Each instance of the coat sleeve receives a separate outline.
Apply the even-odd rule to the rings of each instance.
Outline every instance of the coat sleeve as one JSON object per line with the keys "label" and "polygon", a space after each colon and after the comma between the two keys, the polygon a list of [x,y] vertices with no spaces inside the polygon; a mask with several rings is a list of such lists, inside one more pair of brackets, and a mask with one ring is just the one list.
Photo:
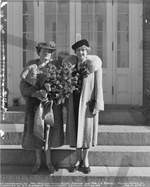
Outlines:
{"label": "coat sleeve", "polygon": [[94,74],[96,75],[94,75],[95,77],[95,84],[94,82],[95,86],[95,97],[96,101],[95,105],[95,109],[99,111],[102,110],[100,111],[104,110],[104,104],[103,93],[103,89],[102,74],[102,63],[100,59],[100,64],[101,64],[99,68],[98,67],[98,71],[97,69]]}
{"label": "coat sleeve", "polygon": [[23,97],[32,97],[32,94],[37,90],[34,86],[34,85],[28,83],[28,80],[27,82],[26,78],[29,73],[29,71],[32,67],[37,68],[36,61],[38,60],[32,60],[28,62],[26,66],[23,70],[20,75],[21,80],[20,83],[20,90]]}
{"label": "coat sleeve", "polygon": [[20,83],[20,90],[23,97],[32,97],[33,93],[34,93],[38,90],[37,89],[28,83],[23,80],[21,80]]}

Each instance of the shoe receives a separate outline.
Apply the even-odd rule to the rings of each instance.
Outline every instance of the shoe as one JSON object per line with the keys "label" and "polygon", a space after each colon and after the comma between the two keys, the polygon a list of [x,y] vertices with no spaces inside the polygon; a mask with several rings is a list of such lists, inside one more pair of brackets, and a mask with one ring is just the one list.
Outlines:
{"label": "shoe", "polygon": [[82,172],[85,174],[89,174],[91,172],[91,168],[88,166],[89,167],[84,166],[83,168],[82,166]]}
{"label": "shoe", "polygon": [[53,174],[55,171],[55,169],[53,165],[51,164],[47,164],[47,169],[48,167],[49,174]]}
{"label": "shoe", "polygon": [[35,174],[40,170],[41,165],[39,164],[35,164],[32,169],[32,173]]}
{"label": "shoe", "polygon": [[73,165],[69,168],[69,172],[74,172],[78,170],[79,166]]}
{"label": "shoe", "polygon": [[80,165],[73,165],[69,168],[69,172],[71,172],[80,171],[83,165],[83,161],[81,160],[79,164]]}
{"label": "shoe", "polygon": [[59,169],[58,165],[56,163],[54,166],[55,171],[58,171]]}
{"label": "shoe", "polygon": [[84,168],[83,164],[83,160],[81,160],[79,166],[78,167],[78,171],[82,171],[83,166]]}
{"label": "shoe", "polygon": [[79,167],[83,167],[83,160],[81,160],[79,166]]}

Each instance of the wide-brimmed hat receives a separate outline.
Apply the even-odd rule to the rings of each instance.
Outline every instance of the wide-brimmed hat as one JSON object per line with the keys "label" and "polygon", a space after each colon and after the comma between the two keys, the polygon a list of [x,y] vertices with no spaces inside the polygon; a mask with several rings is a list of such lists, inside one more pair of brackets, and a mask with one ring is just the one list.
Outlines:
{"label": "wide-brimmed hat", "polygon": [[78,41],[72,45],[72,49],[75,50],[80,47],[82,46],[86,46],[88,49],[90,47],[89,42],[85,39],[83,39]]}
{"label": "wide-brimmed hat", "polygon": [[56,50],[56,46],[54,41],[50,41],[49,43],[45,42],[39,42],[36,47],[36,48],[38,55],[40,51],[43,47],[43,49],[48,49],[52,52]]}

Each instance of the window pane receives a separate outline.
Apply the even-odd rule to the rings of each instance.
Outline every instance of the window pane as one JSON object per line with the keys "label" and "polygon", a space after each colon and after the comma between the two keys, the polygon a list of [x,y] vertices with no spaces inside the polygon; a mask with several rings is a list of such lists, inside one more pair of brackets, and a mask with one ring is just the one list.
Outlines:
{"label": "window pane", "polygon": [[53,32],[54,31],[55,33],[54,28],[55,26],[56,28],[56,16],[54,15],[45,15],[45,28],[46,32],[51,32],[49,31]]}
{"label": "window pane", "polygon": [[129,15],[127,14],[119,14],[118,19],[118,30],[121,31],[127,31],[128,33],[129,19]]}
{"label": "window pane", "polygon": [[117,32],[117,67],[120,68],[129,68],[129,4],[127,0],[126,1],[118,3],[118,15]]}
{"label": "window pane", "polygon": [[33,16],[29,15],[23,15],[23,32],[27,32],[35,30],[34,29],[34,25],[33,22],[34,24],[34,20]]}
{"label": "window pane", "polygon": [[45,2],[45,14],[48,15],[52,15],[50,14],[55,15],[56,13],[56,2],[54,1],[49,2],[51,1],[47,2]]}
{"label": "window pane", "polygon": [[122,68],[125,67],[123,68],[129,67],[129,51],[127,50],[128,51],[118,50],[117,53],[117,66],[118,68]]}
{"label": "window pane", "polygon": [[82,14],[85,15],[92,14],[93,10],[93,5],[94,1],[88,2],[90,1],[82,0]]}
{"label": "window pane", "polygon": [[57,13],[62,15],[63,14],[68,14],[69,12],[69,1],[65,0],[67,1],[61,1],[63,2],[60,1],[58,2],[57,7]]}
{"label": "window pane", "polygon": [[118,11],[119,13],[123,13],[123,14],[128,12],[129,4],[129,0],[120,0],[120,2],[118,2]]}
{"label": "window pane", "polygon": [[23,0],[23,14],[28,14],[32,15],[34,10],[33,3],[32,1],[27,0]]}
{"label": "window pane", "polygon": [[129,39],[128,32],[118,32],[117,35],[117,48],[120,50],[127,50],[129,46]]}

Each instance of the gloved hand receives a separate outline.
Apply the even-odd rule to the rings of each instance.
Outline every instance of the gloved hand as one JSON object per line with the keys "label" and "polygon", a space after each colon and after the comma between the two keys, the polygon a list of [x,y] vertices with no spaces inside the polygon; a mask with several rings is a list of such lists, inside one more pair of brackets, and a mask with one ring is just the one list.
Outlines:
{"label": "gloved hand", "polygon": [[96,108],[94,108],[92,114],[95,115],[99,112]]}
{"label": "gloved hand", "polygon": [[89,69],[88,71],[87,67],[82,67],[80,70],[80,75],[84,78],[88,76],[89,74]]}
{"label": "gloved hand", "polygon": [[32,94],[32,97],[35,97],[41,101],[46,101],[47,99],[47,92],[44,90],[38,90]]}
{"label": "gloved hand", "polygon": [[45,89],[49,92],[51,91],[51,87],[50,83],[45,83],[44,85]]}

